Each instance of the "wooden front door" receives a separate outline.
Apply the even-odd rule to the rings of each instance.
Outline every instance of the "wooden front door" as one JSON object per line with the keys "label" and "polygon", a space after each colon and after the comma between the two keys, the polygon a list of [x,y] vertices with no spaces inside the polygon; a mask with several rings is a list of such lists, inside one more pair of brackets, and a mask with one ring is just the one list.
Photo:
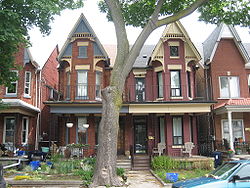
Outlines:
{"label": "wooden front door", "polygon": [[124,132],[125,134],[124,127],[125,129],[124,117],[120,117],[119,124],[118,136],[117,145],[117,154],[119,155],[123,155],[125,154],[124,145],[125,147],[124,142]]}
{"label": "wooden front door", "polygon": [[147,128],[146,121],[145,117],[135,117],[134,120],[134,150],[135,154],[146,154],[147,152]]}

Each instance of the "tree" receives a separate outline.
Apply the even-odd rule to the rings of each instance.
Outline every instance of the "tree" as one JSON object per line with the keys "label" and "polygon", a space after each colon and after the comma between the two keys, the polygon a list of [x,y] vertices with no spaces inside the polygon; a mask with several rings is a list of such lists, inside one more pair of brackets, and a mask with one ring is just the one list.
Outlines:
{"label": "tree", "polygon": [[28,31],[31,27],[36,26],[40,28],[41,33],[46,35],[50,33],[50,28],[49,24],[53,19],[54,15],[59,15],[62,10],[67,9],[75,9],[83,6],[83,0],[18,0],[0,0],[0,85],[9,85],[11,81],[17,79],[11,71],[12,68],[18,68],[20,67],[15,67],[14,58],[15,53],[17,52],[20,46],[25,46],[29,45]]}
{"label": "tree", "polygon": [[[200,20],[216,24],[222,22],[229,24],[236,24],[244,26],[250,26],[250,4],[249,0],[163,0],[106,0],[99,2],[99,7],[101,11],[107,14],[108,20],[113,22],[115,27],[117,39],[117,54],[110,81],[110,85],[102,90],[103,106],[102,118],[99,127],[99,136],[96,166],[92,186],[103,185],[107,185],[120,186],[121,184],[116,175],[116,161],[117,145],[119,110],[122,104],[122,95],[126,79],[144,43],[148,37],[156,28],[176,21],[190,14],[198,9],[200,13]],[[125,26],[130,25],[137,27],[142,27],[142,31],[135,42],[130,49]]]}

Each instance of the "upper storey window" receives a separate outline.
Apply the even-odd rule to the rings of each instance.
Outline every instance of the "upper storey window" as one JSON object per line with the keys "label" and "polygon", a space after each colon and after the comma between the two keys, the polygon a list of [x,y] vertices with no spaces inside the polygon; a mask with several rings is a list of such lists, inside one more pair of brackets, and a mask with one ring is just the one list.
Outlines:
{"label": "upper storey window", "polygon": [[79,48],[78,54],[79,52],[78,57],[79,58],[87,58],[88,57],[87,54],[87,46],[81,46],[77,47]]}
{"label": "upper storey window", "polygon": [[84,71],[80,70],[82,71],[77,71],[77,97],[75,98],[80,99],[86,99],[84,100],[88,99],[88,78],[87,80],[88,76],[87,71]]}
{"label": "upper storey window", "polygon": [[221,76],[219,77],[220,87],[220,97],[223,98],[238,98],[240,95],[239,80],[238,76]]}
{"label": "upper storey window", "polygon": [[145,78],[136,78],[136,89],[135,87],[136,91],[136,101],[144,101],[145,99]]}
{"label": "upper storey window", "polygon": [[31,83],[31,72],[27,71],[25,72],[25,76],[24,91],[24,96],[26,97],[30,97],[30,93]]}
{"label": "upper storey window", "polygon": [[178,70],[173,70],[169,72],[171,73],[170,74],[171,78],[170,76],[171,88],[171,97],[180,97],[181,95],[181,86],[180,71]]}
{"label": "upper storey window", "polygon": [[101,93],[102,79],[102,72],[98,71],[96,73],[96,99],[101,99]]}
{"label": "upper storey window", "polygon": [[162,70],[161,72],[157,72],[157,84],[158,94],[158,98],[163,98],[163,83]]}
{"label": "upper storey window", "polygon": [[[17,80],[12,82],[11,83],[10,87],[6,87],[6,95],[11,96],[16,96],[17,95],[17,91],[18,81]],[[17,77],[18,75],[18,71],[14,70],[15,71],[11,71],[15,74],[16,74]]]}
{"label": "upper storey window", "polygon": [[169,48],[170,58],[179,58],[179,54],[180,56],[179,51],[179,45],[180,45],[178,41],[169,41],[168,44]]}

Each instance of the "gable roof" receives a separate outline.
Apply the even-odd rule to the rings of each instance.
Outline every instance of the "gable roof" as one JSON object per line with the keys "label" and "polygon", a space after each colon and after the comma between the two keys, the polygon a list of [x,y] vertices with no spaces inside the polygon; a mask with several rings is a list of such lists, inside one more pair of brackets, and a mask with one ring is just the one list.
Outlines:
{"label": "gable roof", "polygon": [[72,52],[72,45],[71,43],[74,36],[78,37],[79,36],[86,36],[87,38],[91,38],[97,44],[94,44],[94,50],[97,54],[98,55],[103,56],[108,59],[108,55],[105,50],[101,44],[94,31],[83,14],[81,14],[74,26],[69,34],[67,39],[64,44],[58,56],[59,62],[63,57],[64,55],[68,56],[71,49]]}
{"label": "gable roof", "polygon": [[203,43],[204,60],[204,64],[210,63],[211,62],[213,58],[219,43],[222,38],[232,38],[240,52],[246,63],[247,64],[249,63],[250,65],[250,59],[249,55],[244,47],[238,34],[235,28],[231,25],[227,25],[223,23],[219,25],[218,25],[210,35]]}
{"label": "gable roof", "polygon": [[201,60],[201,56],[199,52],[191,40],[190,37],[184,27],[179,20],[175,22],[167,25],[160,39],[154,49],[152,55],[152,59],[154,60],[158,55],[161,48],[162,48],[163,42],[170,38],[179,38],[185,41],[187,45],[191,50],[193,54],[199,62]]}
{"label": "gable roof", "polygon": [[30,48],[24,48],[24,54],[23,59],[24,67],[27,63],[31,63],[35,68],[39,68],[39,66],[36,61],[35,62],[29,49]]}

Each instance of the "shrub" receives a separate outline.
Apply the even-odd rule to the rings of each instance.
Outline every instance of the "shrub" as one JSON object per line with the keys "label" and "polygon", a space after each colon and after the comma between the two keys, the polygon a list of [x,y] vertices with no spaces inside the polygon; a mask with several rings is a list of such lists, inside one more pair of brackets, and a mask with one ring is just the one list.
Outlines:
{"label": "shrub", "polygon": [[118,176],[124,176],[125,170],[124,168],[117,168],[117,170],[116,171]]}
{"label": "shrub", "polygon": [[180,168],[180,162],[173,159],[168,156],[156,156],[158,157],[154,157],[152,161],[152,168],[155,169],[164,169],[162,170],[175,169]]}

